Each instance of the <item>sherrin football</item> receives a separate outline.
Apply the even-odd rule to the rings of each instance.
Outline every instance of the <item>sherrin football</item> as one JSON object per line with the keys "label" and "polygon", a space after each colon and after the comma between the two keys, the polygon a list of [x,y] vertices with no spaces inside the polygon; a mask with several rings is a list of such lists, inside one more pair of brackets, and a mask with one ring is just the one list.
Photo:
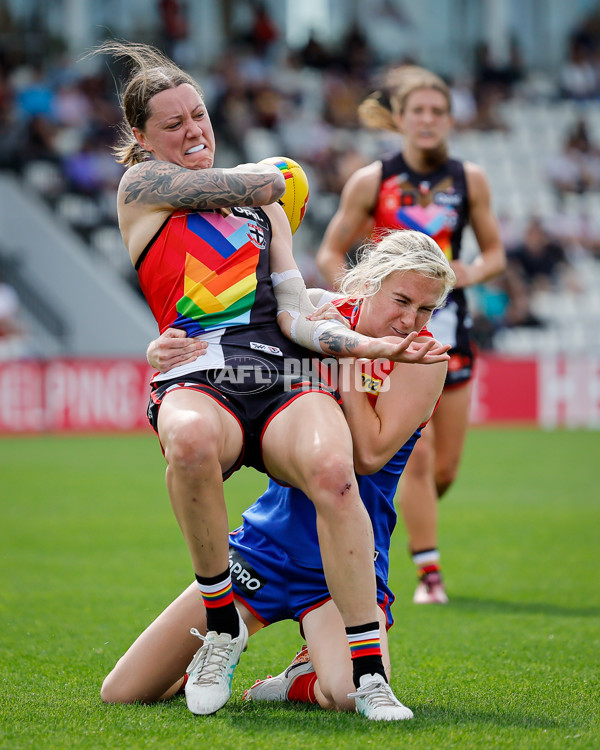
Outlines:
{"label": "sherrin football", "polygon": [[307,177],[301,166],[295,161],[289,158],[276,156],[263,159],[260,163],[272,164],[278,167],[282,172],[286,180],[286,190],[279,200],[288,218],[292,234],[296,232],[304,217],[309,195],[309,186]]}

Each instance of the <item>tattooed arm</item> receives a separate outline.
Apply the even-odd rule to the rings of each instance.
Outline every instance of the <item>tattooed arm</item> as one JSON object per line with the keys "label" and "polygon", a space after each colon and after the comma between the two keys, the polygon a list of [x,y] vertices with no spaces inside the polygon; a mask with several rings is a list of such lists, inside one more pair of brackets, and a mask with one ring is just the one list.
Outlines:
{"label": "tattooed arm", "polygon": [[274,202],[285,192],[285,180],[280,170],[275,166],[266,164],[245,164],[229,169],[209,169],[191,170],[165,161],[149,161],[133,166],[124,173],[119,187],[118,200],[119,224],[123,238],[134,264],[144,248],[169,215],[178,208],[217,209],[235,206],[264,206]]}
{"label": "tattooed arm", "polygon": [[229,169],[216,169],[190,170],[168,162],[143,162],[131,168],[124,174],[119,191],[119,201],[126,205],[135,203],[161,210],[171,210],[179,208],[196,208],[201,210],[235,206],[259,206],[273,203],[285,192],[285,180],[280,170],[272,165],[258,164],[245,164]]}
{"label": "tattooed arm", "polygon": [[450,346],[444,346],[434,339],[416,341],[419,335],[416,331],[403,338],[397,337],[372,338],[351,330],[339,323],[339,330],[333,327],[320,335],[318,339],[323,352],[340,358],[348,357],[368,359],[384,359],[389,361],[419,364],[432,364],[449,361],[449,356],[447,352]]}

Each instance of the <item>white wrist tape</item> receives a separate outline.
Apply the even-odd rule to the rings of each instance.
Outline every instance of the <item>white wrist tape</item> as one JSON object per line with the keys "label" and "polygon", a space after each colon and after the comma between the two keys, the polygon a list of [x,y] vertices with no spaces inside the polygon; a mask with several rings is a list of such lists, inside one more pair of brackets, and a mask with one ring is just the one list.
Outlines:
{"label": "white wrist tape", "polygon": [[349,331],[343,325],[338,322],[332,321],[308,321],[304,316],[298,316],[293,320],[291,328],[291,336],[293,341],[298,344],[313,351],[324,353],[328,353],[323,348],[320,341],[320,336],[329,331]]}
{"label": "white wrist tape", "polygon": [[324,352],[319,340],[322,334],[330,329],[338,329],[342,328],[341,324],[333,321],[307,321],[305,316],[312,313],[316,309],[311,302],[300,272],[296,269],[292,269],[279,274],[270,274],[277,303],[278,314],[285,312],[292,316],[291,337],[294,342],[313,351]]}
{"label": "white wrist tape", "polygon": [[292,269],[279,273],[271,273],[271,279],[273,287],[275,287],[287,280],[293,278],[298,278],[302,279],[302,275],[298,269]]}
{"label": "white wrist tape", "polygon": [[277,303],[278,314],[282,312],[288,312],[294,319],[298,315],[307,315],[312,313],[315,309],[310,300],[304,282],[300,273],[296,268],[279,274],[272,274],[271,279]]}

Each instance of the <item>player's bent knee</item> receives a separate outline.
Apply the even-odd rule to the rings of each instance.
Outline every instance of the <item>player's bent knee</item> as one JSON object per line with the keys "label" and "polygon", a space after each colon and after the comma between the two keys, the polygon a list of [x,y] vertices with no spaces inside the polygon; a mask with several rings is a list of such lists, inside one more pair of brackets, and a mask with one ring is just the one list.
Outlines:
{"label": "player's bent knee", "polygon": [[163,441],[165,452],[165,458],[171,467],[181,469],[197,469],[218,459],[219,434],[212,420],[204,418],[200,415],[195,415],[179,420],[169,427],[167,438]]}
{"label": "player's bent knee", "polygon": [[309,494],[337,500],[343,503],[350,495],[356,484],[353,465],[350,457],[340,454],[327,454],[322,450],[318,456],[311,457],[308,463],[309,468],[307,480],[309,485]]}
{"label": "player's bent knee", "polygon": [[125,704],[134,702],[135,698],[127,694],[121,689],[122,687],[118,681],[114,679],[111,672],[105,679],[102,685],[100,694],[102,702],[110,704]]}

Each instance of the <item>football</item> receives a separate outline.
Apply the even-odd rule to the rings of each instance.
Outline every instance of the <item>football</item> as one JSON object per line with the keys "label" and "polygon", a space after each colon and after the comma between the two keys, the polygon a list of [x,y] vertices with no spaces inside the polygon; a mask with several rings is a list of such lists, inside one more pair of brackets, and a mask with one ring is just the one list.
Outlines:
{"label": "football", "polygon": [[297,231],[304,217],[309,195],[309,186],[307,177],[301,166],[295,161],[289,158],[276,156],[263,159],[260,163],[272,164],[278,167],[282,172],[286,180],[286,191],[279,200],[287,216],[293,234]]}

